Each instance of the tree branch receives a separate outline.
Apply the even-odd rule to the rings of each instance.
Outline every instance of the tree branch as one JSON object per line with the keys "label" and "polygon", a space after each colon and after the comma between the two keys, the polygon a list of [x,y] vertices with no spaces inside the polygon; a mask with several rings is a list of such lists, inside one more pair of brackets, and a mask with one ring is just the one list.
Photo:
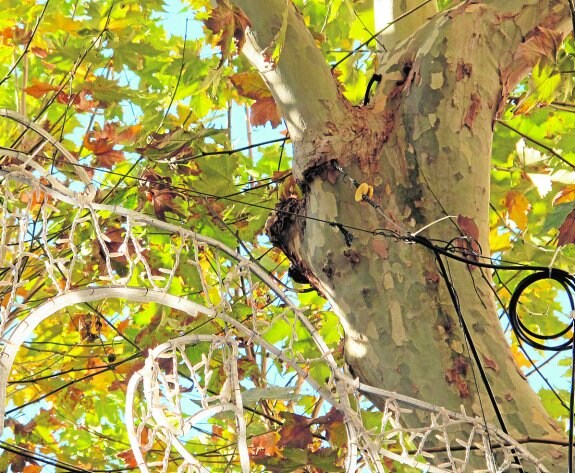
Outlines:
{"label": "tree branch", "polygon": [[[261,74],[271,91],[286,123],[292,140],[301,141],[306,133],[324,128],[328,121],[344,121],[347,111],[329,67],[316,44],[313,37],[291,1],[281,0],[232,0],[232,3],[242,9],[252,23],[242,52]],[[287,14],[287,27],[284,44],[278,44],[281,40],[279,33],[284,23]],[[277,47],[281,49],[277,65],[268,59]]]}

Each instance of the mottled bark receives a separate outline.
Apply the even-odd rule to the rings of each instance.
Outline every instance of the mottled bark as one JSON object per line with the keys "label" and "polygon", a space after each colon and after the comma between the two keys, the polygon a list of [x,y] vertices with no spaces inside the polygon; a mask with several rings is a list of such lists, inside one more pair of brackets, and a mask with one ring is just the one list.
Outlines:
{"label": "mottled bark", "polygon": [[[463,404],[469,414],[484,415],[494,424],[498,424],[483,385],[475,368],[484,413],[481,409],[470,358],[456,312],[437,267],[433,252],[423,246],[369,233],[383,227],[403,235],[431,224],[421,235],[447,243],[467,232],[456,224],[458,215],[472,220],[479,228],[479,242],[484,255],[488,255],[488,216],[491,144],[493,125],[509,90],[534,64],[522,51],[522,44],[543,32],[564,34],[570,25],[567,1],[502,1],[469,2],[436,16],[388,55],[380,70],[383,80],[369,108],[353,107],[342,99],[325,63],[316,59],[302,63],[302,57],[313,49],[314,42],[295,10],[291,8],[287,40],[277,67],[263,74],[288,122],[291,135],[296,137],[294,170],[306,193],[304,202],[288,204],[306,216],[367,230],[355,232],[351,247],[340,229],[314,220],[291,219],[274,228],[276,242],[332,304],[344,327],[346,360],[360,380],[456,410]],[[510,434],[517,438],[564,438],[514,364],[498,320],[488,272],[457,262],[447,263],[465,319]],[[235,0],[251,19],[256,43],[251,52],[262,51],[272,39],[286,2],[281,0]],[[367,204],[355,202],[353,189],[326,164],[335,159],[354,177],[375,187],[374,200],[382,206],[386,219]],[[555,446],[528,445],[533,454],[545,456],[552,471],[564,471],[566,450]],[[432,223],[448,215],[456,217]]]}

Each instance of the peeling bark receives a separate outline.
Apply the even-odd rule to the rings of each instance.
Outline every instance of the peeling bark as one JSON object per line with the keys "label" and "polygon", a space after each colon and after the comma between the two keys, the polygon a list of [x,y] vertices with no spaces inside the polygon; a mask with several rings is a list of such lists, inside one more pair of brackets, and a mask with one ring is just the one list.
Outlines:
{"label": "peeling bark", "polygon": [[[382,228],[404,235],[426,228],[422,235],[436,242],[468,241],[470,221],[476,226],[478,247],[460,243],[461,254],[477,253],[480,247],[488,257],[488,209],[492,129],[508,91],[532,66],[535,55],[548,54],[569,27],[568,2],[499,0],[488,2],[464,2],[452,10],[436,16],[387,56],[379,71],[383,79],[369,108],[353,107],[342,98],[326,63],[300,64],[301,52],[286,46],[274,71],[262,71],[284,115],[290,115],[302,103],[300,119],[287,122],[295,142],[294,174],[304,189],[304,201],[282,203],[282,209],[291,209],[289,216],[277,214],[268,224],[271,240],[283,250],[297,269],[330,301],[344,326],[346,359],[360,380],[458,411],[461,404],[469,414],[484,416],[495,425],[499,424],[484,387],[472,358],[449,293],[441,277],[432,251],[427,247],[377,235]],[[563,439],[563,434],[546,412],[513,361],[497,317],[489,273],[458,262],[447,262],[463,315],[509,433],[518,438]],[[356,202],[353,190],[329,164],[334,159],[359,181],[374,187],[374,201],[381,207],[383,215],[364,202]],[[271,28],[264,18],[277,1],[235,0],[235,4],[244,9],[256,32]],[[533,453],[544,457],[551,471],[565,471],[566,449],[550,445],[527,445]],[[294,8],[294,28],[288,27],[288,37],[307,51],[314,41],[302,28]],[[287,99],[275,83],[283,80],[295,94]],[[318,77],[314,81],[297,84],[298,77]],[[347,236],[342,228],[364,229]],[[306,221],[291,214],[312,217]],[[340,224],[328,226],[321,220]]]}

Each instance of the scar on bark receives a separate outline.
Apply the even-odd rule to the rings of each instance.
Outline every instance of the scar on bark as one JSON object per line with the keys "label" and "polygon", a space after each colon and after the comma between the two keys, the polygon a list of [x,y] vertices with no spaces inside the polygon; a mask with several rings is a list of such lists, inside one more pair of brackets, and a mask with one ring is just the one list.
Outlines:
{"label": "scar on bark", "polygon": [[304,216],[305,208],[305,201],[293,197],[281,201],[276,205],[275,210],[268,219],[265,226],[265,230],[272,244],[281,249],[291,262],[288,274],[295,282],[303,284],[310,284],[315,287],[313,274],[296,252],[295,247],[296,249],[305,229],[305,220]]}

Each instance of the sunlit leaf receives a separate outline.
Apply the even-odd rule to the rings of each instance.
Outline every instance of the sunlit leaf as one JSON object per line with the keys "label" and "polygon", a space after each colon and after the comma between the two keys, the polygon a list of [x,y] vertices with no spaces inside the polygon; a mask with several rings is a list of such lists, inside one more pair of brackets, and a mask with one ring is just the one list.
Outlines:
{"label": "sunlit leaf", "polygon": [[527,214],[529,209],[529,202],[523,193],[516,191],[510,191],[506,194],[505,201],[505,207],[507,210],[508,219],[512,221],[520,230],[525,230],[528,222]]}

